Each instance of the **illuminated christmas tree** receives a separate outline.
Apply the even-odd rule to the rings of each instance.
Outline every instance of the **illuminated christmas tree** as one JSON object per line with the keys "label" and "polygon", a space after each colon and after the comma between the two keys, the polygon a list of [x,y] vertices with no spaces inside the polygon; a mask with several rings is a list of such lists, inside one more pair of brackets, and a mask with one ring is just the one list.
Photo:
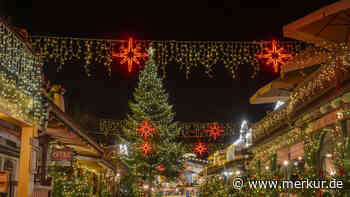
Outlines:
{"label": "illuminated christmas tree", "polygon": [[[120,158],[128,167],[130,172],[143,179],[144,183],[148,185],[148,196],[150,196],[152,190],[154,179],[156,175],[162,175],[171,180],[177,178],[179,171],[183,170],[183,163],[179,160],[183,153],[183,147],[180,143],[176,142],[176,138],[179,134],[179,130],[174,120],[174,114],[172,110],[172,106],[168,104],[168,95],[163,87],[162,81],[158,74],[158,66],[154,63],[153,56],[153,52],[150,48],[148,52],[150,56],[146,63],[145,67],[140,74],[139,78],[138,85],[134,92],[134,98],[129,104],[131,112],[127,117],[126,124],[123,129],[123,133],[120,139],[123,143],[128,145],[129,149],[129,155]],[[157,166],[162,166],[162,170],[157,170]]]}

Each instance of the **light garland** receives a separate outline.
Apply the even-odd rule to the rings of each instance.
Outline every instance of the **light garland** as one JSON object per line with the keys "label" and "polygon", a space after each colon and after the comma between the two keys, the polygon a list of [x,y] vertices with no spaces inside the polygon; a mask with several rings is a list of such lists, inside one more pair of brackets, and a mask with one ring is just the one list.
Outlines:
{"label": "light garland", "polygon": [[[210,137],[210,133],[205,132],[205,130],[211,127],[213,123],[209,122],[202,123],[200,122],[179,122],[177,125],[180,130],[180,136],[183,137],[189,136],[204,137]],[[125,125],[126,121],[122,120],[104,119],[100,119],[99,124],[99,128],[101,132],[102,133],[106,135],[112,135],[112,134],[121,132],[122,130],[123,125]],[[217,123],[218,126],[224,131],[221,136],[225,137],[234,136],[238,131],[239,133],[240,126],[239,124],[233,123]]]}
{"label": "light garland", "polygon": [[[2,101],[2,107],[8,111],[10,115],[32,123],[34,121],[40,123],[44,120],[43,101],[41,94],[41,87],[42,61],[37,55],[36,57],[26,43],[0,19],[0,76],[2,89],[1,92],[1,96],[5,98],[10,104],[6,104]],[[23,93],[19,93],[20,90]]]}
{"label": "light garland", "polygon": [[[149,46],[155,48],[155,55],[156,65],[162,65],[163,78],[166,74],[166,65],[172,62],[180,64],[180,69],[185,69],[187,79],[194,67],[203,66],[205,72],[209,77],[213,77],[213,67],[217,64],[222,64],[231,74],[235,79],[238,66],[244,64],[252,65],[253,71],[252,77],[255,77],[260,68],[259,62],[255,54],[261,54],[265,48],[270,47],[271,41],[250,42],[232,41],[171,41],[167,40],[163,41],[135,40],[133,43],[141,48],[145,48]],[[85,71],[89,77],[91,75],[89,67],[92,63],[103,63],[106,67],[109,74],[111,73],[111,65],[113,54],[128,41],[124,40],[89,39],[81,38],[57,37],[39,36],[33,36],[30,41],[34,47],[42,56],[59,64],[57,68],[58,72],[66,62],[73,60],[77,60],[81,59],[85,61]],[[296,53],[305,47],[305,43],[294,41],[279,42],[279,44],[284,47],[285,51],[292,54]]]}
{"label": "light garland", "polygon": [[253,129],[253,140],[256,141],[262,137],[271,134],[279,126],[287,123],[285,122],[291,118],[298,107],[317,96],[323,92],[328,88],[337,85],[336,82],[341,83],[342,77],[341,73],[348,72],[348,66],[342,63],[343,56],[337,57],[339,56],[333,57],[331,61],[324,63],[318,71],[316,71],[317,73],[312,79],[307,81],[295,89],[290,95],[288,102],[282,107],[270,113],[266,116],[260,121],[252,127]]}

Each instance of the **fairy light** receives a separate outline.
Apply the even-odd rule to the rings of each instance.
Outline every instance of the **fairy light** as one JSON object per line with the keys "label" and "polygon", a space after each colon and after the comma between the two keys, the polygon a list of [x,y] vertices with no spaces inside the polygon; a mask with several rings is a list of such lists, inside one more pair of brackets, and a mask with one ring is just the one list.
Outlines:
{"label": "fairy light", "polygon": [[0,101],[0,108],[11,116],[30,123],[36,122],[41,124],[44,119],[43,100],[41,93],[41,86],[42,62],[40,58],[34,54],[25,42],[21,39],[0,20],[0,46],[3,50],[0,51]]}

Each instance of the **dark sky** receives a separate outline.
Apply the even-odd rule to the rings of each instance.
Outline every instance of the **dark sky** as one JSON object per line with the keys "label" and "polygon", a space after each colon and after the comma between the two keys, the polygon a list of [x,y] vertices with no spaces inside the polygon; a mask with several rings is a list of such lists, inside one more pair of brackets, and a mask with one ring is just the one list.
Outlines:
{"label": "dark sky", "polygon": [[[279,1],[269,0],[265,1],[235,0],[222,1],[192,0],[182,1],[178,0],[148,1],[127,0],[107,1],[82,1],[74,0],[66,1],[36,0],[32,2],[25,0],[0,0],[0,6],[3,13],[12,16],[13,23],[28,30],[33,35],[46,35],[116,39],[125,39],[132,35],[135,39],[160,40],[230,40],[234,41],[247,40],[269,40],[273,38],[282,39],[282,26],[291,22],[335,1],[327,0],[283,0]],[[177,121],[217,121],[222,122],[240,121],[244,119],[254,122],[262,118],[267,110],[271,110],[273,105],[249,105],[249,98],[258,89],[275,77],[267,71],[259,72],[257,79],[250,79],[248,66],[242,66],[237,79],[232,79],[229,73],[223,69],[221,65],[216,65],[214,78],[207,78],[203,70],[196,70],[186,81],[184,72],[179,70],[177,65],[168,65],[168,75],[164,83],[170,95],[170,101],[175,107]],[[74,103],[80,103],[82,109],[101,117],[119,119],[123,118],[128,111],[128,101],[132,96],[132,90],[136,86],[137,72],[130,74],[126,74],[119,64],[114,61],[112,72],[112,79],[105,79],[102,69],[89,79],[82,73],[82,66],[77,63],[68,64],[61,73],[56,73],[51,65],[46,65],[45,70],[49,79],[65,86],[68,91],[66,97]]]}

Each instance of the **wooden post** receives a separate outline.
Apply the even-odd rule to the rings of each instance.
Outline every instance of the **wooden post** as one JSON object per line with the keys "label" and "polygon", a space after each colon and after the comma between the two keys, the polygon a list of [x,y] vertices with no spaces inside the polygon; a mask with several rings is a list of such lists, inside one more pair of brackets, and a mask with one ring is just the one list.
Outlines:
{"label": "wooden post", "polygon": [[18,197],[31,197],[33,192],[34,184],[34,178],[32,172],[32,168],[31,164],[33,157],[32,159],[32,154],[33,148],[31,144],[31,139],[37,136],[37,128],[35,127],[24,127],[22,128],[21,137],[21,141],[20,160],[19,167],[18,188]]}
{"label": "wooden post", "polygon": [[40,179],[41,185],[49,186],[49,184],[46,178],[47,164],[47,155],[49,144],[49,136],[47,135],[40,137],[39,142],[41,144],[42,148],[42,155],[41,172],[41,177]]}

